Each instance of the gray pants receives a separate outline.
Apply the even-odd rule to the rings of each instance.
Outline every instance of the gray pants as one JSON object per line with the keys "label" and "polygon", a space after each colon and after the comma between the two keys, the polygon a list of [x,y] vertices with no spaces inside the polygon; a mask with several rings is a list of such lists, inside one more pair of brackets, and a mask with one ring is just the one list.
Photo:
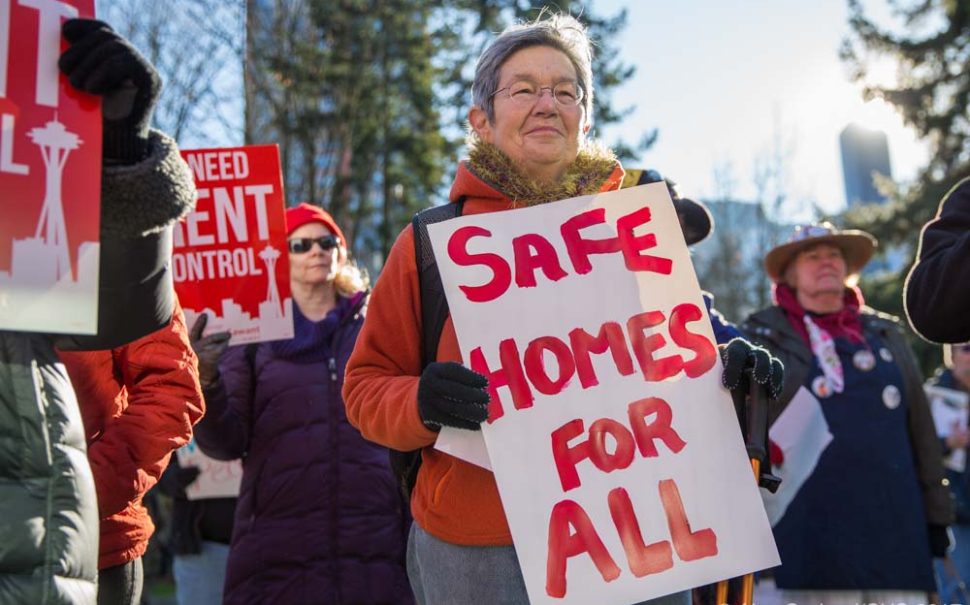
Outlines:
{"label": "gray pants", "polygon": [[[407,550],[407,572],[418,605],[447,605],[455,603],[474,603],[478,605],[528,605],[529,601],[515,551],[513,546],[483,547],[455,545],[435,538],[413,523],[410,532]],[[638,605],[690,605],[691,600],[690,591],[684,591],[644,602]]]}
{"label": "gray pants", "polygon": [[98,605],[138,605],[141,600],[144,580],[142,559],[140,557],[125,564],[100,570],[98,578]]}

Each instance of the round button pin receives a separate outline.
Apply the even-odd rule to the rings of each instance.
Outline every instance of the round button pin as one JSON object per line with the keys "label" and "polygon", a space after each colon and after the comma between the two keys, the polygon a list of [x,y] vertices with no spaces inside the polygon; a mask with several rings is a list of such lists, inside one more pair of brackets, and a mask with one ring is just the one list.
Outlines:
{"label": "round button pin", "polygon": [[867,372],[873,369],[876,363],[875,357],[872,352],[866,349],[864,349],[856,352],[853,356],[853,365],[862,372]]}
{"label": "round button pin", "polygon": [[818,398],[828,398],[831,394],[831,389],[827,379],[823,376],[817,376],[812,383],[812,390]]}
{"label": "round button pin", "polygon": [[898,388],[894,385],[887,385],[883,391],[882,398],[885,405],[888,409],[895,409],[900,405],[902,397]]}

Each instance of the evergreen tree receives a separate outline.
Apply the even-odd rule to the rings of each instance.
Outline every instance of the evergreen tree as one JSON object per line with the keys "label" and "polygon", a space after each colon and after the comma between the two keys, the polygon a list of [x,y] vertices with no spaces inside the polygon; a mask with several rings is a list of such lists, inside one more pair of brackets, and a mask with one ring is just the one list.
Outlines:
{"label": "evergreen tree", "polygon": [[[891,191],[891,204],[864,207],[846,216],[849,220],[872,231],[884,243],[914,242],[921,226],[933,216],[945,192],[961,179],[970,176],[970,47],[970,3],[965,0],[924,0],[904,7],[896,0],[887,0],[897,26],[880,27],[866,15],[861,0],[849,0],[851,36],[843,43],[842,57],[851,68],[854,79],[864,85],[863,93],[866,99],[879,98],[889,103],[930,147],[930,160],[913,186],[904,190],[894,190],[890,183],[883,183]],[[871,72],[871,65],[887,58],[896,63],[896,84],[888,85],[875,82]]]}
{"label": "evergreen tree", "polygon": [[[844,222],[871,232],[879,238],[881,247],[903,245],[912,259],[921,227],[933,217],[944,194],[960,180],[970,175],[970,38],[970,3],[966,0],[923,0],[903,6],[898,0],[886,0],[894,23],[882,27],[867,15],[860,0],[849,0],[851,34],[842,45],[842,58],[852,70],[853,78],[864,85],[863,93],[866,99],[879,98],[890,104],[930,147],[930,159],[912,186],[900,189],[885,180],[880,184],[891,195],[888,204],[856,207],[845,213]],[[877,275],[862,281],[869,305],[902,316],[902,288],[911,261],[897,273]],[[939,348],[913,338],[913,344],[926,372],[940,361]],[[896,82],[889,85],[874,81],[872,65],[888,59],[896,64]]]}

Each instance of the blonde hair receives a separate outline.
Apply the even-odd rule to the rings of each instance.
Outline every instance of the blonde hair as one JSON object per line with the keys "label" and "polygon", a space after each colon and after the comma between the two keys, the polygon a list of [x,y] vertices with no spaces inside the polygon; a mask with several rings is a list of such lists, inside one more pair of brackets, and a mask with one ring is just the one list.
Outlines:
{"label": "blonde hair", "polygon": [[340,255],[344,257],[334,279],[334,286],[337,294],[347,299],[360,292],[368,290],[370,285],[369,276],[366,270],[358,267],[355,261],[349,258],[349,254],[344,254]]}

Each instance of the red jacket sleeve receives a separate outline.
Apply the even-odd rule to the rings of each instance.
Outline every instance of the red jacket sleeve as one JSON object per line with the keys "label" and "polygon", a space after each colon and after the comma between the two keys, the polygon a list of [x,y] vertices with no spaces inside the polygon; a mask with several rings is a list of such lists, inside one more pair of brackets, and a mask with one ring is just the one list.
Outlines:
{"label": "red jacket sleeve", "polygon": [[[193,424],[203,416],[204,408],[195,355],[191,348],[181,308],[177,306],[169,325],[127,345],[111,350],[111,364],[88,365],[88,375],[93,369],[98,375],[84,377],[83,357],[103,352],[61,354],[76,385],[97,385],[98,389],[78,387],[78,396],[89,437],[88,456],[94,476],[100,515],[106,517],[122,511],[132,502],[142,497],[158,480],[168,463],[171,452],[190,441]],[[105,389],[106,383],[118,391],[113,400]]]}
{"label": "red jacket sleeve", "polygon": [[359,429],[365,439],[405,452],[433,444],[438,434],[426,428],[419,416],[416,397],[421,368],[421,338],[422,332],[419,289],[412,234],[410,225],[397,239],[372,293],[363,327],[347,365],[343,392],[348,420]]}

